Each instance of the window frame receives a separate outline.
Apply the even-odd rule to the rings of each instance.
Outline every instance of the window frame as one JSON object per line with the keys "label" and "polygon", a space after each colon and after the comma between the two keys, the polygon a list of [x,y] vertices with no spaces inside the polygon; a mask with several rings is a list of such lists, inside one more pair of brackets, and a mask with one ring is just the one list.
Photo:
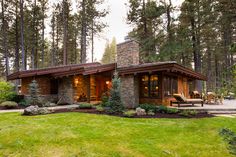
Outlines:
{"label": "window frame", "polygon": [[[160,90],[161,82],[160,75],[161,77],[161,75],[157,73],[153,73],[155,74],[145,74],[140,75],[140,80],[139,87],[140,91],[139,89],[140,98],[144,98],[155,99],[159,99],[161,96],[161,92],[160,94],[161,88]],[[158,95],[156,96],[151,96],[151,76],[155,76],[156,75],[158,78],[157,82],[158,86]],[[142,81],[142,77],[144,76],[148,76],[148,96],[143,96],[144,94],[143,95],[143,90],[142,85],[143,87]]]}
{"label": "window frame", "polygon": [[[164,75],[163,78],[163,96],[168,98],[173,97],[173,93],[174,95],[173,90],[174,85],[173,85],[176,79],[176,84],[177,82],[176,87],[177,89],[176,89],[178,93],[178,86],[179,86],[178,83],[178,76],[172,75]],[[170,95],[165,95],[166,89],[165,88],[165,84],[169,84],[170,88],[170,89],[169,92],[170,90]],[[165,81],[164,81],[167,77],[169,81],[170,82],[165,83]]]}

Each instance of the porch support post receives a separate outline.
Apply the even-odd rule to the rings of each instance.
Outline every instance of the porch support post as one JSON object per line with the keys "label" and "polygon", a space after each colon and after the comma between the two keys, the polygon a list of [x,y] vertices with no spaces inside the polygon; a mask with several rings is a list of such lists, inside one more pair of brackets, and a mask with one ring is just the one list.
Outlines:
{"label": "porch support post", "polygon": [[90,96],[91,98],[90,93],[90,75],[86,75],[88,76],[85,76],[86,81],[87,93],[87,102],[90,103]]}

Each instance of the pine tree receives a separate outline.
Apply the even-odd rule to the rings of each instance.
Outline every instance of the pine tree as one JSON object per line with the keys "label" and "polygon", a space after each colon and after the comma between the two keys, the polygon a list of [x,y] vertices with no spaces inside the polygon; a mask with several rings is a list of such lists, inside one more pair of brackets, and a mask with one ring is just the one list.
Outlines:
{"label": "pine tree", "polygon": [[109,104],[111,114],[112,113],[118,114],[123,112],[124,108],[124,106],[121,99],[120,86],[120,79],[118,75],[119,74],[115,72],[114,77],[112,80],[112,87],[110,91]]}
{"label": "pine tree", "polygon": [[32,105],[38,105],[40,101],[39,98],[39,86],[36,80],[33,80],[29,85],[29,90],[28,88],[29,91],[30,101]]}
{"label": "pine tree", "polygon": [[114,37],[111,43],[106,43],[105,50],[101,61],[103,64],[114,63],[116,60],[116,54],[117,54],[116,50],[117,52],[116,47],[116,40]]}

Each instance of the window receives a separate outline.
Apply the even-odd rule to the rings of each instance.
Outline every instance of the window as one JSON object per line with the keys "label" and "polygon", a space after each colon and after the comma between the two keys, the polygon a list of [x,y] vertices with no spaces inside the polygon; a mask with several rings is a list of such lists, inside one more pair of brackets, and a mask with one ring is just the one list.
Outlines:
{"label": "window", "polygon": [[175,93],[178,93],[178,79],[177,77],[169,76],[165,76],[163,80],[164,90],[164,96],[167,97],[171,96]]}
{"label": "window", "polygon": [[143,97],[148,97],[149,95],[149,79],[148,75],[144,75],[143,77],[142,75],[141,82],[141,92],[142,90],[141,95]]}
{"label": "window", "polygon": [[143,75],[141,78],[141,88],[140,93],[141,97],[144,97],[155,98],[159,97],[159,79],[158,75]]}

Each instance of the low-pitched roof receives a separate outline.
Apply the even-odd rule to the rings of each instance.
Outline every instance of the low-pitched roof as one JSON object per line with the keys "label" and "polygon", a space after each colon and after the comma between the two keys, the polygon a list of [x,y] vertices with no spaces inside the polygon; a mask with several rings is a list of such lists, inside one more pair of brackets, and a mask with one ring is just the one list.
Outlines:
{"label": "low-pitched roof", "polygon": [[187,76],[197,79],[202,80],[207,80],[207,77],[190,69],[176,63],[177,62],[171,61],[169,62],[158,62],[141,64],[137,65],[133,65],[119,68],[118,69],[120,75],[134,74],[141,73],[146,73],[146,72],[150,73],[154,72],[165,71],[169,72],[178,73]]}
{"label": "low-pitched roof", "polygon": [[163,71],[178,73],[197,79],[202,80],[207,80],[207,78],[203,75],[180,65],[175,62],[162,62],[148,63],[136,65],[131,65],[129,66],[116,68],[116,63],[106,64],[101,64],[97,62],[95,63],[91,63],[72,65],[61,66],[48,68],[33,70],[20,71],[12,74],[7,77],[8,80],[12,80],[19,79],[27,77],[32,77],[36,76],[49,75],[52,77],[60,77],[67,76],[76,75],[80,74],[85,75],[95,74],[103,72],[113,71],[116,69],[120,75],[135,74],[148,72],[150,73],[154,72]]}

